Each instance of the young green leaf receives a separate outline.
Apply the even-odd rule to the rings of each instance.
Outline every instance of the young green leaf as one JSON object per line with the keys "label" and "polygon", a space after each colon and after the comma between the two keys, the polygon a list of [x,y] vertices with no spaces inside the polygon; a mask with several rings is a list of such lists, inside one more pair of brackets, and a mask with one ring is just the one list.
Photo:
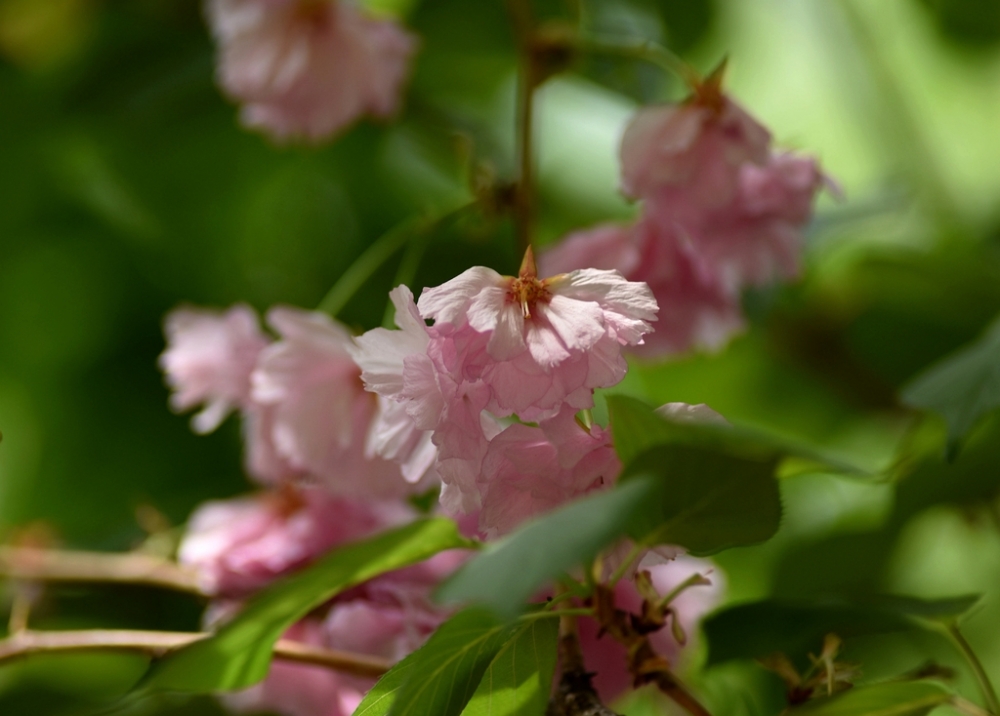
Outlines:
{"label": "young green leaf", "polygon": [[555,668],[558,636],[558,619],[533,619],[518,630],[502,648],[491,663],[471,700],[461,716],[541,716],[545,713],[551,691],[551,684]]}
{"label": "young green leaf", "polygon": [[781,503],[777,482],[774,477],[777,460],[738,457],[698,447],[665,443],[642,453],[627,467],[621,479],[623,485],[641,476],[654,485],[651,499],[644,502],[629,525],[629,534],[638,542],[649,544],[674,544],[683,546],[694,555],[709,555],[731,547],[750,545],[765,541],[777,532],[781,519]]}
{"label": "young green leaf", "polygon": [[290,626],[341,591],[384,573],[422,561],[443,550],[470,546],[469,542],[460,536],[453,521],[443,519],[426,519],[340,548],[303,570],[276,583],[255,595],[235,618],[218,629],[212,636],[171,653],[154,664],[143,685],[155,689],[200,692],[225,691],[245,688],[263,679],[269,668],[273,645]]}
{"label": "young green leaf", "polygon": [[607,400],[611,418],[611,426],[616,450],[625,465],[652,447],[664,444],[691,445],[757,461],[784,460],[787,468],[783,473],[823,472],[858,477],[871,476],[870,472],[811,446],[753,428],[742,426],[710,423],[681,422],[664,417],[642,401],[626,396],[610,396]]}
{"label": "young green leaf", "polygon": [[647,502],[655,492],[655,484],[644,480],[634,480],[630,484],[583,498],[526,524],[504,539],[489,545],[438,590],[438,599],[447,602],[473,602],[486,605],[505,618],[513,617],[522,609],[525,602],[544,585],[562,573],[594,558],[600,550],[624,534],[639,508]]}
{"label": "young green leaf", "polygon": [[927,681],[911,681],[907,682],[891,682],[853,689],[830,698],[817,699],[790,710],[788,716],[923,716],[952,699],[953,694],[939,684]]}
{"label": "young green leaf", "polygon": [[913,407],[934,411],[944,418],[948,426],[949,454],[954,454],[959,444],[982,417],[1000,407],[1000,320],[997,320],[980,339],[934,365],[904,389],[902,396],[904,402]]}
{"label": "young green leaf", "polygon": [[486,611],[473,609],[461,612],[442,625],[422,647],[401,661],[380,679],[356,709],[354,716],[458,716],[475,692],[484,674],[505,643],[517,630],[517,626],[504,626]]}

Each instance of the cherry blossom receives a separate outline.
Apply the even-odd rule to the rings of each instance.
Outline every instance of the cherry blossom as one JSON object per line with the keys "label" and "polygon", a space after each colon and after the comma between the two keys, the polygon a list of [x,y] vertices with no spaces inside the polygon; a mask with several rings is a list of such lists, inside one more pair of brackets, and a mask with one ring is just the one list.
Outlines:
{"label": "cherry blossom", "polygon": [[608,224],[572,233],[540,256],[540,263],[546,272],[566,272],[586,267],[619,270],[628,280],[646,282],[659,305],[657,330],[645,337],[643,344],[629,349],[637,354],[653,356],[683,352],[694,347],[716,349],[723,345],[730,336],[742,329],[743,321],[738,294],[725,286],[720,273],[698,254],[692,245],[655,222],[642,220],[633,225]]}
{"label": "cherry blossom", "polygon": [[262,129],[279,139],[299,136],[316,141],[339,131],[365,114],[386,118],[396,112],[411,58],[416,48],[416,39],[392,21],[372,18],[347,0],[208,0],[208,17],[219,48],[218,80],[228,95],[243,105],[241,115],[245,125]]}
{"label": "cherry blossom", "polygon": [[563,401],[581,410],[592,406],[592,389],[614,385],[622,379],[627,367],[620,353],[623,346],[640,345],[656,319],[657,304],[646,284],[627,281],[618,271],[583,269],[539,280],[532,251],[528,249],[518,277],[506,277],[486,267],[475,267],[440,286],[424,290],[417,305],[422,318],[435,320],[435,328],[447,324],[459,330],[467,326],[487,338],[484,353],[477,363],[466,365],[465,377],[480,378],[491,388],[491,411],[501,416],[515,413],[525,420],[537,420],[557,414]]}
{"label": "cherry blossom", "polygon": [[252,377],[255,408],[252,412],[249,436],[250,468],[258,478],[271,484],[293,475],[320,481],[330,489],[345,494],[382,497],[405,493],[412,488],[402,478],[398,464],[376,457],[369,459],[365,452],[366,435],[377,408],[375,397],[365,392],[360,376],[361,371],[348,351],[353,344],[349,333],[325,314],[284,307],[270,309],[266,320],[281,338],[262,352]]}
{"label": "cherry blossom", "polygon": [[280,576],[304,565],[338,544],[357,539],[405,521],[413,514],[401,504],[350,500],[334,496],[320,489],[297,490],[287,487],[279,491],[228,500],[207,502],[192,514],[178,553],[179,562],[195,570],[202,588],[208,593],[229,597],[243,596],[265,585]]}
{"label": "cherry blossom", "polygon": [[[694,94],[685,103],[645,107],[637,113],[626,129],[621,146],[621,185],[625,195],[653,202],[667,201],[681,210],[680,219],[685,220],[689,215],[728,204],[737,192],[740,168],[747,163],[762,165],[768,161],[771,135],[765,128],[722,92],[721,84],[724,67],[694,87]],[[673,200],[683,198],[687,203]]]}
{"label": "cherry blossom", "polygon": [[184,411],[204,402],[205,408],[191,419],[193,430],[202,434],[214,431],[232,410],[246,406],[250,401],[251,375],[259,355],[269,342],[260,330],[256,313],[249,306],[238,304],[223,312],[204,309],[182,308],[169,313],[164,324],[168,346],[159,359],[159,363],[173,392],[170,401],[174,411]]}
{"label": "cherry blossom", "polygon": [[490,442],[478,484],[481,494],[480,528],[490,539],[506,533],[527,519],[550,510],[588,491],[613,484],[622,467],[612,447],[609,432],[596,425],[588,429],[576,421],[574,409],[564,408],[556,417],[540,423],[539,427],[516,424],[507,427]]}

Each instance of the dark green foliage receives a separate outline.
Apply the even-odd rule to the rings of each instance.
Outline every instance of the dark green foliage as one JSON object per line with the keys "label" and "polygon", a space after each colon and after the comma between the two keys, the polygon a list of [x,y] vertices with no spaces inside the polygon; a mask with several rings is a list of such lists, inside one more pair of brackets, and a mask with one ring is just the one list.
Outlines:
{"label": "dark green foliage", "polygon": [[931,367],[904,390],[902,399],[911,406],[934,411],[944,417],[948,425],[949,453],[953,455],[957,450],[959,444],[976,425],[981,418],[1000,407],[1000,320],[997,320],[978,341]]}
{"label": "dark green foliage", "polygon": [[709,664],[717,664],[736,659],[757,659],[780,653],[796,661],[805,661],[805,654],[817,653],[825,635],[833,633],[846,640],[856,637],[904,631],[921,627],[920,620],[933,621],[953,620],[966,612],[979,600],[979,596],[963,596],[945,600],[929,601],[906,597],[886,596],[853,603],[840,600],[793,601],[771,600],[738,605],[709,616],[703,627],[709,643]]}

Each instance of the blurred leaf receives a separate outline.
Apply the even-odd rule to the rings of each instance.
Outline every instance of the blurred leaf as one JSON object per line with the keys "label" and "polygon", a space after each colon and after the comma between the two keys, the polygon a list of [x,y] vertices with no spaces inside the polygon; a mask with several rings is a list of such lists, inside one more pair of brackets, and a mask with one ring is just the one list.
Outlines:
{"label": "blurred leaf", "polygon": [[312,610],[345,589],[384,573],[422,561],[443,550],[470,546],[469,542],[460,536],[454,523],[446,519],[419,520],[406,526],[336,550],[304,570],[278,582],[255,595],[235,618],[221,627],[210,637],[174,652],[156,662],[144,683],[148,688],[200,692],[235,690],[251,686],[265,677],[270,664],[272,646],[289,627]]}
{"label": "blurred leaf", "polygon": [[443,602],[471,602],[483,604],[505,618],[511,618],[521,610],[525,602],[549,581],[562,573],[594,558],[599,551],[624,533],[636,514],[655,492],[655,485],[647,480],[634,480],[627,485],[588,496],[527,523],[505,538],[489,545],[442,586],[437,596]]}
{"label": "blurred leaf", "polygon": [[948,447],[949,454],[955,454],[961,441],[984,415],[1000,407],[1000,320],[997,320],[978,341],[938,363],[920,376],[904,390],[902,398],[907,405],[934,411],[943,416],[949,426]]}
{"label": "blurred leaf", "polygon": [[660,415],[650,406],[637,399],[620,395],[607,397],[615,448],[625,464],[650,447],[666,443],[694,446],[720,451],[747,459],[762,461],[786,459],[789,467],[793,467],[796,474],[809,471],[858,476],[871,476],[864,470],[812,447],[756,429],[742,426],[707,423],[679,422]]}
{"label": "blurred leaf", "polygon": [[485,610],[467,610],[456,615],[440,627],[422,647],[405,658],[384,675],[368,693],[356,710],[354,716],[395,716],[425,714],[429,716],[457,716],[472,696],[491,662],[512,633],[518,631],[516,627],[504,626]]}
{"label": "blurred leaf", "polygon": [[683,546],[694,555],[709,555],[731,547],[748,545],[766,541],[778,531],[781,519],[781,501],[775,474],[776,461],[772,459],[757,460],[729,455],[699,447],[666,444],[655,447],[643,453],[628,466],[622,476],[623,485],[644,476],[654,485],[654,492],[629,523],[629,534],[638,541],[647,544],[674,544]]}
{"label": "blurred leaf", "polygon": [[558,619],[532,619],[521,628],[507,641],[491,663],[471,700],[463,712],[463,716],[542,716],[545,712],[551,691],[551,684],[555,668],[558,636]]}
{"label": "blurred leaf", "polygon": [[913,617],[932,620],[951,619],[961,615],[980,599],[976,596],[965,596],[940,600],[922,600],[910,597],[882,596],[865,602],[799,601],[768,600],[738,605],[716,613],[706,620],[703,627],[709,646],[708,664],[716,664],[735,659],[758,659],[780,652],[794,660],[816,650],[826,634],[833,633],[844,639],[861,636],[906,631],[921,626]]}
{"label": "blurred leaf", "polygon": [[834,697],[814,700],[788,711],[789,716],[921,716],[950,701],[953,694],[939,684],[925,681],[912,681],[910,682],[892,682],[854,689]]}

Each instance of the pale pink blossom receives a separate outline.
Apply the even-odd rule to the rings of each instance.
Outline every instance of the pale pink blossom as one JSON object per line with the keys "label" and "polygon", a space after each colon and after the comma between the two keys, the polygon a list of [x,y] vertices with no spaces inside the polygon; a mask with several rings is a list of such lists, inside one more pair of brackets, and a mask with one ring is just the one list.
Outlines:
{"label": "pale pink blossom", "polygon": [[633,225],[608,224],[573,233],[540,256],[540,264],[547,273],[566,272],[583,268],[614,269],[622,273],[628,280],[647,283],[659,307],[656,331],[646,336],[642,345],[632,347],[631,351],[644,356],[656,356],[683,352],[695,347],[716,350],[744,326],[738,293],[726,287],[719,272],[696,252],[690,242],[679,239],[675,233],[648,219],[644,219]]}
{"label": "pale pink blossom", "polygon": [[622,467],[612,446],[609,432],[596,425],[588,429],[576,422],[574,409],[564,408],[556,417],[542,422],[536,427],[519,424],[511,425],[491,440],[477,485],[481,493],[480,528],[490,539],[507,533],[526,520],[550,510],[591,490],[611,485],[617,478]]}
{"label": "pale pink blossom", "polygon": [[385,497],[409,492],[413,488],[403,479],[398,464],[376,457],[368,458],[365,453],[366,437],[377,407],[375,397],[364,390],[359,368],[350,355],[351,336],[344,328],[322,313],[280,307],[269,310],[268,322],[281,338],[262,353],[252,377],[256,414],[251,417],[250,467],[263,482],[274,482],[290,474],[318,480],[333,491],[345,494]]}
{"label": "pale pink blossom", "polygon": [[412,513],[401,504],[351,500],[334,496],[319,489],[286,489],[247,497],[205,503],[192,514],[178,553],[179,562],[195,571],[202,587],[210,594],[232,597],[245,595],[310,562],[336,545],[361,538],[403,522],[412,517]]}
{"label": "pale pink blossom", "polygon": [[337,132],[364,115],[387,117],[397,112],[412,56],[417,46],[415,38],[392,21],[371,18],[349,0],[208,0],[208,18],[219,47],[218,80],[227,94],[242,105],[241,119],[248,126],[262,129],[279,139],[298,136],[316,141]]}
{"label": "pale pink blossom", "polygon": [[475,267],[440,286],[424,290],[417,305],[423,319],[434,319],[436,328],[450,324],[456,331],[467,327],[487,338],[484,356],[480,352],[478,362],[466,364],[463,377],[482,379],[492,391],[490,410],[499,416],[515,414],[526,420],[539,420],[556,414],[564,401],[579,409],[592,407],[592,390],[613,385],[622,380],[627,367],[620,353],[623,346],[637,346],[652,329],[649,322],[656,320],[657,303],[646,285],[628,281],[617,271],[584,269],[539,280],[530,248],[518,277],[505,277],[486,267]]}
{"label": "pale pink blossom", "polygon": [[730,425],[729,421],[706,404],[689,404],[681,402],[671,402],[657,408],[654,412],[672,422],[684,424],[696,424],[722,426]]}
{"label": "pale pink blossom", "polygon": [[[664,564],[654,555],[640,567],[649,571],[655,590],[662,596],[666,596],[692,576],[698,574],[708,578],[712,585],[690,586],[669,603],[676,613],[681,630],[686,637],[684,645],[674,638],[670,623],[650,636],[651,644],[658,654],[666,658],[675,669],[682,667],[698,638],[698,628],[702,618],[719,604],[725,587],[725,579],[717,567],[709,561],[688,556],[680,556]],[[594,684],[604,703],[611,703],[631,687],[632,681],[627,669],[627,656],[625,648],[608,635],[599,633],[599,627],[593,620],[583,619],[579,625],[581,646],[588,671],[595,673]],[[617,607],[637,614],[641,612],[642,598],[631,580],[621,580],[615,588],[615,602]]]}
{"label": "pale pink blossom", "polygon": [[670,200],[680,193],[688,203],[677,202],[684,218],[691,212],[723,206],[731,201],[737,191],[740,169],[745,163],[764,164],[768,160],[771,134],[738,105],[721,92],[721,69],[695,87],[693,96],[683,103],[648,107],[639,111],[626,129],[621,143],[622,189],[628,196],[653,201]]}
{"label": "pale pink blossom", "polygon": [[[727,285],[736,289],[746,286],[758,286],[781,279],[798,277],[803,246],[803,231],[811,217],[814,198],[821,188],[830,185],[830,180],[823,175],[814,159],[784,153],[772,155],[765,165],[746,164],[741,167],[737,192],[733,201],[717,211],[707,212],[689,227],[699,253],[709,264],[717,267]],[[661,213],[665,222],[675,211],[669,206],[651,204],[648,211]]]}
{"label": "pale pink blossom", "polygon": [[167,348],[158,360],[173,391],[170,401],[174,411],[184,411],[202,403],[206,407],[192,418],[193,429],[201,434],[213,431],[232,410],[244,407],[250,402],[251,376],[259,354],[269,342],[260,329],[256,313],[249,306],[238,304],[223,312],[204,309],[182,308],[169,313],[165,322]]}

